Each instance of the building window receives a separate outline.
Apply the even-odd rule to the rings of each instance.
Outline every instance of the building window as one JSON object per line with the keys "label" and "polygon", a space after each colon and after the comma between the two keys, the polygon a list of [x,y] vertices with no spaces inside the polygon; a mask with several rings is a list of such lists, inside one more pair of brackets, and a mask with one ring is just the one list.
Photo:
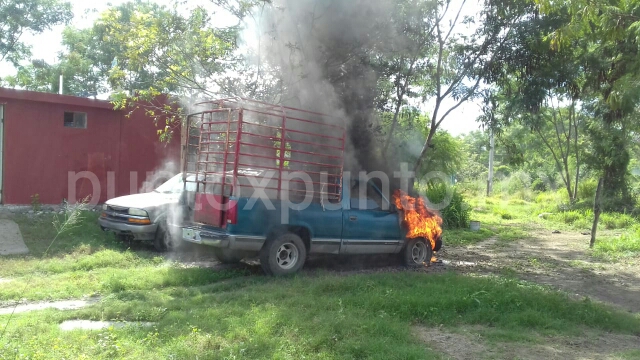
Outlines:
{"label": "building window", "polygon": [[64,112],[64,127],[81,128],[87,128],[87,114],[78,112]]}

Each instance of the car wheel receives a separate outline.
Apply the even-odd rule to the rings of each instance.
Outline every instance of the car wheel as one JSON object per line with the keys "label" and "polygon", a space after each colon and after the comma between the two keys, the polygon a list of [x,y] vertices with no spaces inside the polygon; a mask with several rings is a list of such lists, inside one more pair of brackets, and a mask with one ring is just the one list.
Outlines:
{"label": "car wheel", "polygon": [[213,251],[217,259],[223,264],[235,264],[239,263],[242,259],[238,254],[234,254],[233,252],[218,248],[214,248]]}
{"label": "car wheel", "polygon": [[115,234],[115,239],[118,241],[122,242],[126,242],[130,240],[130,237],[126,235],[120,234]]}
{"label": "car wheel", "polygon": [[276,276],[292,274],[298,272],[303,266],[305,262],[307,254],[306,248],[302,240],[298,235],[291,233],[286,233],[268,240],[263,247],[260,253],[260,263],[265,273]]}
{"label": "car wheel", "polygon": [[171,234],[167,231],[165,226],[159,225],[154,240],[153,244],[156,251],[160,252],[164,252],[172,250],[175,248],[176,244],[175,240],[172,238]]}
{"label": "car wheel", "polygon": [[431,259],[433,255],[433,250],[430,245],[430,244],[425,241],[425,239],[419,238],[417,239],[409,239],[403,251],[403,261],[406,266],[411,267],[418,267],[426,265],[424,264],[430,265]]}

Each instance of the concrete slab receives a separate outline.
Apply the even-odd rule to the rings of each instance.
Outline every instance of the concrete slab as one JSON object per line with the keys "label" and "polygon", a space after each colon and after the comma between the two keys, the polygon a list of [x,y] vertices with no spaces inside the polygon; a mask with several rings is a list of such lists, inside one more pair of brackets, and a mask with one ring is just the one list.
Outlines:
{"label": "concrete slab", "polygon": [[27,304],[20,305],[0,308],[0,315],[7,315],[12,313],[21,313],[46,309],[53,308],[60,310],[74,310],[82,308],[99,302],[100,298],[93,298],[85,300],[74,300],[62,301],[46,302]]}
{"label": "concrete slab", "polygon": [[5,219],[0,219],[0,255],[12,255],[27,254],[29,251],[23,240],[19,227],[15,222]]}
{"label": "concrete slab", "polygon": [[60,329],[64,331],[79,330],[99,330],[108,328],[112,327],[117,328],[122,328],[128,326],[151,327],[156,323],[148,322],[124,322],[102,321],[80,320],[70,320],[64,322],[60,324]]}

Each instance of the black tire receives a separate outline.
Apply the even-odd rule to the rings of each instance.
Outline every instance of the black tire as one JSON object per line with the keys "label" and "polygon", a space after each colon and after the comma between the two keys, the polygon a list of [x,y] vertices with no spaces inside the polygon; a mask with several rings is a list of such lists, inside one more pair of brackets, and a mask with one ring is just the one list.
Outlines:
{"label": "black tire", "polygon": [[217,259],[223,264],[235,264],[239,263],[242,259],[242,257],[238,255],[228,251],[224,251],[223,249],[218,248],[214,248],[213,251]]}
{"label": "black tire", "polygon": [[442,247],[442,239],[440,238],[438,238],[435,243],[435,247],[433,249],[434,252],[440,251]]}
{"label": "black tire", "polygon": [[171,234],[167,231],[165,225],[159,225],[153,242],[154,247],[156,251],[161,252],[165,252],[170,251],[175,249],[176,245],[176,241],[172,238]]}
{"label": "black tire", "polygon": [[421,238],[416,239],[409,239],[407,243],[402,252],[402,259],[404,264],[408,267],[421,267],[426,265],[430,265],[433,254],[433,250],[430,243]]}
{"label": "black tire", "polygon": [[306,260],[307,252],[305,245],[298,235],[291,233],[286,233],[271,239],[267,240],[260,253],[260,263],[265,273],[269,275],[279,276],[293,274],[297,272],[303,267]]}
{"label": "black tire", "polygon": [[115,239],[120,242],[128,242],[130,239],[130,237],[126,235],[119,234],[115,234]]}

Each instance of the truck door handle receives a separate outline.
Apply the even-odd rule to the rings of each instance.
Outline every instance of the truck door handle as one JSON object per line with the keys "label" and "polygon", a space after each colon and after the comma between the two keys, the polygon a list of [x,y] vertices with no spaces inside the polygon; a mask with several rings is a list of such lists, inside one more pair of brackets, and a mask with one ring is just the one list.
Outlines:
{"label": "truck door handle", "polygon": [[356,221],[357,219],[357,217],[355,216],[349,216],[349,220],[352,221]]}

